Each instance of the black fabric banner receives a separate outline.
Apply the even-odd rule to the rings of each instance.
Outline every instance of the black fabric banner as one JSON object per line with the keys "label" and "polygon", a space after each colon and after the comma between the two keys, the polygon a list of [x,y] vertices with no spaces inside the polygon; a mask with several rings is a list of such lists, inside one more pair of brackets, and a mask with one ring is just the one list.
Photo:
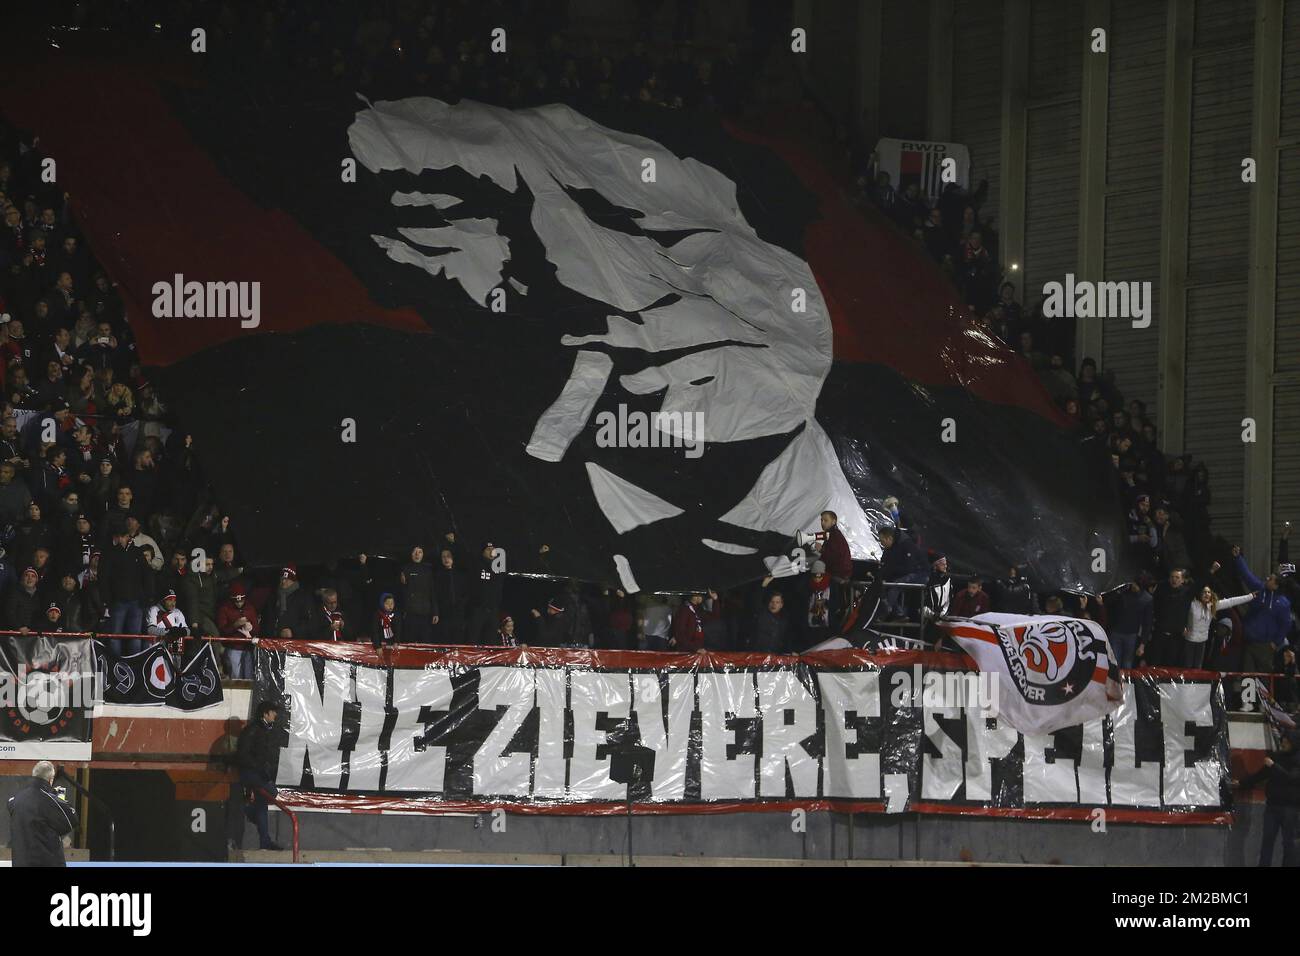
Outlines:
{"label": "black fabric banner", "polygon": [[163,705],[185,711],[198,710],[224,700],[219,670],[210,642],[204,642],[200,650],[185,663],[178,674],[174,657],[166,643],[159,640],[138,653],[119,657],[104,641],[94,640],[97,669],[102,676],[105,703],[129,705]]}

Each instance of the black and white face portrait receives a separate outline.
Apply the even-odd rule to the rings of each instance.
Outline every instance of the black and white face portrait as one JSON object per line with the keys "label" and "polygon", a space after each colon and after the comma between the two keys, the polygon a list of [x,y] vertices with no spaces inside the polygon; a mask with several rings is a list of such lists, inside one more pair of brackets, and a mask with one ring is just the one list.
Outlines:
{"label": "black and white face portrait", "polygon": [[[392,186],[389,214],[369,237],[397,266],[453,280],[492,322],[501,306],[544,323],[555,349],[567,355],[568,379],[554,382],[550,405],[538,407],[525,453],[539,462],[557,463],[582,454],[591,494],[617,535],[687,514],[696,502],[689,486],[649,488],[666,449],[624,442],[617,457],[596,461],[587,440],[602,413],[621,405],[658,412],[659,445],[677,444],[671,454],[699,457],[703,483],[710,468],[733,467],[724,450],[739,443],[770,450],[749,463],[741,493],[691,522],[700,546],[725,555],[754,555],[779,573],[788,569],[789,554],[772,554],[770,535],[815,529],[821,511],[834,510],[856,558],[879,553],[868,522],[815,415],[817,399],[832,362],[832,329],[825,302],[806,261],[760,237],[741,211],[734,182],[718,170],[646,138],[606,128],[561,105],[515,111],[465,101],[453,106],[428,97],[372,104],[358,113],[347,134],[357,163]],[[636,589],[636,567],[617,550],[613,558],[625,586]]]}

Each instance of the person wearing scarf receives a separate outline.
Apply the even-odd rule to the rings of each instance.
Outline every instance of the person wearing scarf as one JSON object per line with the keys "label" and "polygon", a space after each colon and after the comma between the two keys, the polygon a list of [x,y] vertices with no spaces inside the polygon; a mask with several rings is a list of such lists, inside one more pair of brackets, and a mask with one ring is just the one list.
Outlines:
{"label": "person wearing scarf", "polygon": [[378,609],[376,613],[371,635],[372,644],[377,648],[382,645],[389,645],[400,643],[401,637],[401,620],[396,610],[395,599],[393,593],[385,593],[380,596]]}

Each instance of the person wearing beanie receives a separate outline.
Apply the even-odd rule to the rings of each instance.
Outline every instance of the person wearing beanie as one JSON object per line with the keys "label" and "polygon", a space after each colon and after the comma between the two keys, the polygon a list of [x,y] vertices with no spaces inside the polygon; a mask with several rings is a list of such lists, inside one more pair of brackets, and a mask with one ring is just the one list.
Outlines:
{"label": "person wearing beanie", "polygon": [[544,613],[534,608],[530,612],[534,620],[537,636],[533,645],[544,647],[561,647],[571,642],[573,616],[568,607],[568,601],[562,592],[549,600]]}
{"label": "person wearing beanie", "polygon": [[41,634],[62,633],[68,629],[62,624],[62,610],[57,602],[50,602],[46,608],[43,619],[37,629]]}
{"label": "person wearing beanie", "polygon": [[312,610],[310,595],[300,586],[296,564],[287,564],[281,570],[279,582],[275,595],[268,601],[264,611],[262,634],[267,637],[279,637],[286,628],[295,639],[303,639],[306,635]]}
{"label": "person wearing beanie", "polygon": [[[371,640],[374,648],[401,643],[405,620],[404,616],[397,613],[395,595],[386,592],[379,597],[379,605],[371,629]],[[422,550],[416,547],[416,551]]]}
{"label": "person wearing beanie", "polygon": [[65,571],[61,577],[55,599],[61,609],[61,621],[67,632],[82,632],[90,630],[84,619],[83,602],[76,576],[72,573]]}
{"label": "person wearing beanie", "polygon": [[[245,585],[237,579],[230,583],[227,599],[218,607],[216,624],[219,634],[224,637],[247,639],[255,638],[260,632],[260,620],[256,608],[248,601]],[[223,647],[229,675],[233,679],[253,679],[254,647],[249,643],[225,643]]]}
{"label": "person wearing beanie", "polygon": [[146,616],[146,625],[148,633],[157,637],[174,639],[186,636],[190,633],[185,615],[177,606],[178,597],[175,591],[168,590],[162,596],[159,602],[148,609]]}

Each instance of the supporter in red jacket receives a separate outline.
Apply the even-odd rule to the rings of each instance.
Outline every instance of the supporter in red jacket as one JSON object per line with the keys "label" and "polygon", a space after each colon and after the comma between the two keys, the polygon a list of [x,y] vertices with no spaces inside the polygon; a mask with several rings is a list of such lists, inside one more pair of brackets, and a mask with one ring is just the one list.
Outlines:
{"label": "supporter in red jacket", "polygon": [[[217,610],[216,623],[219,634],[224,637],[251,638],[258,635],[260,624],[259,615],[251,603],[247,601],[245,586],[241,581],[236,580],[230,584],[228,599],[222,603]],[[251,679],[253,675],[253,648],[251,644],[224,644],[225,654],[230,676],[236,679]]]}
{"label": "supporter in red jacket", "polygon": [[967,582],[966,587],[953,596],[950,604],[949,613],[954,616],[963,617],[972,617],[990,610],[991,602],[988,594],[982,590],[982,580],[977,576],[972,576]]}
{"label": "supporter in red jacket", "polygon": [[702,593],[695,593],[678,607],[673,616],[670,646],[677,651],[694,652],[703,650],[705,645],[705,622],[718,616],[717,593],[709,590],[707,597]]}

